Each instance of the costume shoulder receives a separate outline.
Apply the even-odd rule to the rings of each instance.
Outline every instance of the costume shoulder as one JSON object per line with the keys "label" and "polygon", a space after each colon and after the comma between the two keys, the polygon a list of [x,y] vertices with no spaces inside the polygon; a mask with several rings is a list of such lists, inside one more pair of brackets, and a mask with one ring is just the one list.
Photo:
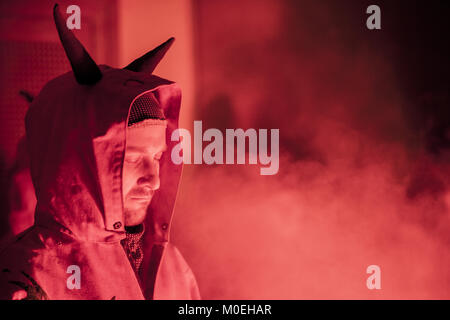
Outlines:
{"label": "costume shoulder", "polygon": [[48,296],[39,283],[34,278],[34,257],[38,254],[39,248],[43,245],[35,231],[33,227],[28,229],[13,239],[8,241],[10,243],[4,243],[0,253],[0,300],[47,300]]}
{"label": "costume shoulder", "polygon": [[195,276],[188,264],[176,246],[169,242],[166,247],[164,252],[155,286],[154,300],[197,300],[201,299],[199,290]]}

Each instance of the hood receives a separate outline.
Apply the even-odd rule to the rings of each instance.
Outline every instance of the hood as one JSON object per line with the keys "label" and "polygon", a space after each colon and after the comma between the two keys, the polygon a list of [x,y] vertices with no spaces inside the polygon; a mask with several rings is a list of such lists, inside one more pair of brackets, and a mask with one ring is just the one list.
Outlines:
{"label": "hood", "polygon": [[168,148],[160,162],[160,188],[155,194],[149,207],[145,225],[152,242],[168,242],[171,220],[182,167],[173,163],[169,157],[175,144],[170,138],[173,130],[177,129],[181,100],[181,91],[177,84],[150,74],[123,69],[117,69],[101,65],[99,68],[103,77],[93,85],[82,85],[75,79],[73,71],[49,81],[32,103],[26,116],[26,133],[30,159],[30,167],[37,200],[35,215],[35,222],[38,226],[63,233],[80,241],[101,242],[119,241],[124,238],[124,225],[122,187],[122,172],[126,141],[127,120],[130,108],[135,98],[144,93],[152,91],[159,102],[167,119],[166,143]]}

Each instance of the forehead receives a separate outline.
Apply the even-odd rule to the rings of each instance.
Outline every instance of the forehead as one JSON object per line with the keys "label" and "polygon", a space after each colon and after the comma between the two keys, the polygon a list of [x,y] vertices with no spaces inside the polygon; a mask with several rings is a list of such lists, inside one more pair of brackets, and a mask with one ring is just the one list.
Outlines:
{"label": "forehead", "polygon": [[162,149],[166,147],[166,126],[157,124],[144,127],[135,128],[131,127],[127,129],[127,138],[126,145],[128,151],[135,150],[158,149]]}

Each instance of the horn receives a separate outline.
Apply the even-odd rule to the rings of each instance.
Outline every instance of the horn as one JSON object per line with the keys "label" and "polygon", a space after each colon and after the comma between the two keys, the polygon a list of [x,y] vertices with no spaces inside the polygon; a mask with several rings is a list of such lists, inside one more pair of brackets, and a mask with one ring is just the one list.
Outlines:
{"label": "horn", "polygon": [[123,69],[138,72],[145,72],[152,73],[165,54],[171,46],[175,39],[176,38],[171,37],[167,41],[135,60]]}
{"label": "horn", "polygon": [[73,70],[76,79],[79,84],[86,85],[93,85],[101,79],[102,75],[100,69],[85,49],[81,43],[74,35],[72,31],[67,28],[65,21],[61,15],[58,4],[55,4],[53,11],[54,19],[60,39]]}

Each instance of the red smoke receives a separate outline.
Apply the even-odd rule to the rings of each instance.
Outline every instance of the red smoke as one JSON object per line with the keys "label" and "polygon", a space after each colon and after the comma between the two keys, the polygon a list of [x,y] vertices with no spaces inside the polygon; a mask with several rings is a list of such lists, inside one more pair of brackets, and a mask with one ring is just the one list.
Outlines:
{"label": "red smoke", "polygon": [[[426,127],[412,128],[408,116],[420,108],[404,89],[407,80],[399,74],[394,41],[384,33],[374,34],[365,29],[365,5],[344,6],[327,2],[305,1],[300,2],[248,1],[233,7],[221,2],[199,1],[198,26],[199,92],[196,119],[216,128],[280,128],[280,170],[277,176],[259,176],[259,166],[186,166],[175,215],[172,239],[185,253],[198,279],[203,299],[385,299],[450,298],[449,209],[450,205],[448,153],[432,154],[426,150]],[[381,268],[381,290],[368,290],[366,268],[373,263]],[[388,12],[385,25],[391,22]]]}

